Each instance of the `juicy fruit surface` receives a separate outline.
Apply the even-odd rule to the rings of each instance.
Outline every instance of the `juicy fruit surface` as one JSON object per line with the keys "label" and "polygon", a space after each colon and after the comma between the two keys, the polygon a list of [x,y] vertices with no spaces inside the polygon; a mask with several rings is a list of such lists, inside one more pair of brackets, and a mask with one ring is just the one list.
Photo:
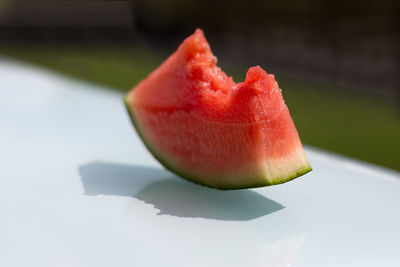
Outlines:
{"label": "juicy fruit surface", "polygon": [[214,187],[225,189],[261,186],[285,182],[311,170],[306,158],[297,132],[274,76],[267,73],[258,66],[249,69],[245,81],[237,84],[216,65],[216,60],[201,30],[197,30],[194,34],[185,40],[178,49],[164,63],[141,82],[127,95],[126,102],[135,126],[148,148],[167,168],[192,181]]}

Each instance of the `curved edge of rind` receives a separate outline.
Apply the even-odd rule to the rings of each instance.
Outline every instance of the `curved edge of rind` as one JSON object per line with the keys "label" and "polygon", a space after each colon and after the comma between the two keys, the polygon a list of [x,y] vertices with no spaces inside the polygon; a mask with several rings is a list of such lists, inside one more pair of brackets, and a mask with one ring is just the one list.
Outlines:
{"label": "curved edge of rind", "polygon": [[309,164],[305,168],[298,171],[292,175],[284,178],[277,177],[273,179],[273,183],[267,180],[262,181],[259,183],[252,183],[245,185],[237,185],[233,184],[228,186],[217,186],[203,183],[200,179],[193,175],[183,172],[177,168],[172,166],[158,153],[156,151],[147,141],[139,126],[137,122],[133,111],[132,110],[127,96],[125,96],[123,100],[128,113],[132,123],[135,129],[145,146],[158,162],[163,165],[166,169],[179,176],[189,181],[199,185],[211,188],[222,190],[236,190],[243,189],[256,188],[274,185],[285,183],[301,176],[313,170]]}
{"label": "curved edge of rind", "polygon": [[124,97],[124,103],[128,112],[130,118],[133,125],[135,129],[142,141],[145,146],[155,159],[168,170],[189,181],[200,185],[212,188],[217,188],[212,186],[202,183],[195,178],[191,175],[184,173],[176,168],[173,167],[164,160],[162,156],[158,154],[152,146],[148,143],[137,122],[134,114],[131,108],[130,109],[130,104],[128,100],[128,96]]}

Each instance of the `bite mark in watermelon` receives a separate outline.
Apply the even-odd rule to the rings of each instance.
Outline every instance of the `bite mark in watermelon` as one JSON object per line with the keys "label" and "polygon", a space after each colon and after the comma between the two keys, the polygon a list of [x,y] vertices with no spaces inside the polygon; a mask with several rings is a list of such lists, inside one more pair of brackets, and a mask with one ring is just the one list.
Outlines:
{"label": "bite mark in watermelon", "polygon": [[221,189],[236,189],[258,187],[283,183],[311,171],[310,167],[296,129],[273,74],[267,74],[259,65],[248,70],[245,81],[237,84],[216,65],[217,59],[212,53],[210,47],[201,30],[198,29],[180,45],[178,49],[145,79],[133,88],[124,99],[134,126],[149,151],[168,169],[186,179],[199,184]]}

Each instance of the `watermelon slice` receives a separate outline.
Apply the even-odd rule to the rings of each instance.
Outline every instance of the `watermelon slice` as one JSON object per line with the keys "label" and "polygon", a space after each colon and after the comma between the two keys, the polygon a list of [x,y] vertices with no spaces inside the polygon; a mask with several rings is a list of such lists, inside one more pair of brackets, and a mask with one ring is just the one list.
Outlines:
{"label": "watermelon slice", "polygon": [[146,146],[156,159],[168,169],[182,177],[196,183],[220,189],[236,189],[258,187],[283,183],[306,173],[311,170],[297,132],[274,75],[268,74],[259,66],[253,67],[248,70],[245,81],[237,84],[216,65],[217,59],[212,53],[202,31],[197,29],[194,34],[187,38],[172,55],[147,77],[132,89],[124,99],[134,126]]}

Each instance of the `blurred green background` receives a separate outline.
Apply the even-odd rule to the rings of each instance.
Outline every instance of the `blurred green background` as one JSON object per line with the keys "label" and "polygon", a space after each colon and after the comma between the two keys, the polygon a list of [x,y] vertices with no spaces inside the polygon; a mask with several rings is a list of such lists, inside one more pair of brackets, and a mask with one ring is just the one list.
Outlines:
{"label": "blurred green background", "polygon": [[395,11],[398,5],[395,1],[288,1],[248,1],[244,2],[210,1],[195,2],[178,0],[168,1],[155,0],[147,1],[98,1],[0,0],[0,57],[7,57],[31,63],[70,76],[95,83],[106,85],[115,90],[126,92],[155,68],[197,27],[203,28],[221,67],[238,82],[243,80],[248,66],[259,65],[276,76],[301,138],[304,143],[394,169],[400,170],[400,152],[399,63],[398,17]]}

